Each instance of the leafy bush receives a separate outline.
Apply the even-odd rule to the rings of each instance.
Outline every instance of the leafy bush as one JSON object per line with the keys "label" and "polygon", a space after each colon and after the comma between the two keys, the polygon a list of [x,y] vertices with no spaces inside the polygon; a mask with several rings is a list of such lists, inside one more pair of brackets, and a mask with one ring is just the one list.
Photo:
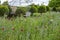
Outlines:
{"label": "leafy bush", "polygon": [[18,16],[25,15],[25,14],[27,11],[28,10],[24,7],[18,7],[16,11],[16,15]]}
{"label": "leafy bush", "polygon": [[5,3],[4,1],[2,5],[7,6],[9,10],[9,13],[7,13],[7,16],[10,17],[12,10],[10,6],[9,4],[8,6],[8,1],[5,1]]}
{"label": "leafy bush", "polygon": [[41,15],[38,13],[34,13],[33,16],[35,17],[39,17]]}
{"label": "leafy bush", "polygon": [[5,3],[4,1],[2,5],[8,5],[8,1],[5,1]]}
{"label": "leafy bush", "polygon": [[52,11],[57,11],[56,7],[54,7],[53,6]]}
{"label": "leafy bush", "polygon": [[30,10],[28,10],[32,13],[31,14],[32,17],[33,13],[37,13],[38,11],[38,10],[35,6],[31,6]]}
{"label": "leafy bush", "polygon": [[38,8],[38,12],[41,13],[45,13],[46,11],[46,6],[42,5]]}
{"label": "leafy bush", "polygon": [[3,15],[9,13],[9,10],[7,6],[2,6],[1,4],[0,9],[0,16],[5,16]]}
{"label": "leafy bush", "polygon": [[59,13],[60,11],[60,7],[57,7],[56,9]]}
{"label": "leafy bush", "polygon": [[50,10],[49,6],[46,6],[46,11],[49,11]]}

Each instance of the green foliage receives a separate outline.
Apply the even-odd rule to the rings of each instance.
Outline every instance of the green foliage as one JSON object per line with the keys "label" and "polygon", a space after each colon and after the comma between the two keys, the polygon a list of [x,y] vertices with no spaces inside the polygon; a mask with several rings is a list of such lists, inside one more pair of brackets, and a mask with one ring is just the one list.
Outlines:
{"label": "green foliage", "polygon": [[5,3],[4,1],[2,5],[8,5],[8,1],[5,1]]}
{"label": "green foliage", "polygon": [[26,17],[28,18],[21,17],[17,17],[17,18],[12,20],[8,20],[4,18],[1,18],[0,16],[0,40],[60,40],[60,13],[53,12],[49,13],[50,12],[46,13],[39,17]]}
{"label": "green foliage", "polygon": [[49,1],[49,5],[50,7],[54,7],[56,5],[55,2],[51,1]]}
{"label": "green foliage", "polygon": [[3,15],[9,13],[9,10],[7,6],[5,6],[1,5],[0,8],[0,16],[5,16]]}
{"label": "green foliage", "polygon": [[9,15],[12,11],[11,6],[8,5],[9,13]]}
{"label": "green foliage", "polygon": [[48,6],[46,6],[46,11],[50,11],[50,7]]}
{"label": "green foliage", "polygon": [[45,13],[46,11],[46,6],[42,5],[38,8],[38,12],[41,13]]}
{"label": "green foliage", "polygon": [[49,6],[52,7],[59,7],[60,5],[60,0],[50,0],[49,2]]}
{"label": "green foliage", "polygon": [[60,7],[57,7],[56,9],[59,13],[60,11]]}
{"label": "green foliage", "polygon": [[18,7],[16,11],[16,15],[18,16],[25,15],[25,14],[27,11],[26,7]]}
{"label": "green foliage", "polygon": [[41,15],[38,13],[34,13],[33,16],[35,17],[39,17]]}
{"label": "green foliage", "polygon": [[28,10],[32,13],[31,14],[32,17],[33,13],[37,13],[38,12],[38,8],[34,7],[36,6],[31,6],[30,10]]}
{"label": "green foliage", "polygon": [[54,7],[53,6],[52,11],[57,11],[56,7]]}
{"label": "green foliage", "polygon": [[5,6],[7,6],[9,10],[9,13],[6,14],[9,15],[12,11],[11,7],[10,6],[9,4],[8,6],[8,1],[5,1],[5,3],[4,1],[2,5]]}
{"label": "green foliage", "polygon": [[39,5],[32,4],[29,6],[35,6],[33,7],[39,8]]}

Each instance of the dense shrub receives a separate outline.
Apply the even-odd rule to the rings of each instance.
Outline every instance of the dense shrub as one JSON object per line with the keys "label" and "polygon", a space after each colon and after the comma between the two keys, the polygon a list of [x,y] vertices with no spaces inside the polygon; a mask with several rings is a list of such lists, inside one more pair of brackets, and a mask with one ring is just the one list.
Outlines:
{"label": "dense shrub", "polygon": [[60,11],[60,7],[57,7],[56,9],[59,13]]}
{"label": "dense shrub", "polygon": [[12,10],[10,6],[8,4],[9,12],[10,14]]}
{"label": "dense shrub", "polygon": [[53,6],[52,11],[59,12],[60,12],[60,7],[54,7]]}
{"label": "dense shrub", "polygon": [[16,11],[16,15],[18,16],[25,15],[25,14],[27,11],[26,7],[18,7]]}
{"label": "dense shrub", "polygon": [[2,6],[1,4],[0,9],[0,16],[5,16],[3,15],[9,13],[9,10],[7,6]]}
{"label": "dense shrub", "polygon": [[57,11],[56,7],[54,7],[53,6],[52,11]]}
{"label": "dense shrub", "polygon": [[46,6],[42,5],[38,8],[38,12],[41,13],[45,13],[46,11]]}
{"label": "dense shrub", "polygon": [[50,10],[49,6],[46,6],[46,11],[50,11]]}
{"label": "dense shrub", "polygon": [[9,10],[9,13],[7,13],[7,17],[10,17],[12,10],[10,5],[8,5],[8,1],[5,1],[5,3],[4,1],[2,5],[7,6]]}
{"label": "dense shrub", "polygon": [[32,13],[31,14],[32,17],[33,13],[37,13],[38,12],[38,8],[34,7],[36,6],[31,6],[30,10],[28,10]]}

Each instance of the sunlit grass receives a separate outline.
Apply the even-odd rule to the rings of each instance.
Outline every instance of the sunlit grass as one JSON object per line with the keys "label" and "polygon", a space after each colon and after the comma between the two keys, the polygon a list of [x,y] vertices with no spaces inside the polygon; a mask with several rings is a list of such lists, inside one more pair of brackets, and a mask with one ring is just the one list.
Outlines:
{"label": "sunlit grass", "polygon": [[60,40],[60,13],[52,12],[49,13],[48,11],[47,13],[43,13],[40,17],[29,17],[23,18],[25,17],[19,17],[21,18],[17,17],[16,19],[10,20],[4,18],[0,18],[0,40]]}

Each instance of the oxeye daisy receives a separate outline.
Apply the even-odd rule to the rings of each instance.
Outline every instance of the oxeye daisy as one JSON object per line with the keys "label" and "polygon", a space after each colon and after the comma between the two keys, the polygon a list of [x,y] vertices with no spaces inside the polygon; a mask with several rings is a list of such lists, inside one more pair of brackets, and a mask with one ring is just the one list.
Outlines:
{"label": "oxeye daisy", "polygon": [[52,22],[53,22],[53,19],[49,20]]}
{"label": "oxeye daisy", "polygon": [[50,24],[55,20],[51,19],[50,19],[48,23],[49,24]]}

